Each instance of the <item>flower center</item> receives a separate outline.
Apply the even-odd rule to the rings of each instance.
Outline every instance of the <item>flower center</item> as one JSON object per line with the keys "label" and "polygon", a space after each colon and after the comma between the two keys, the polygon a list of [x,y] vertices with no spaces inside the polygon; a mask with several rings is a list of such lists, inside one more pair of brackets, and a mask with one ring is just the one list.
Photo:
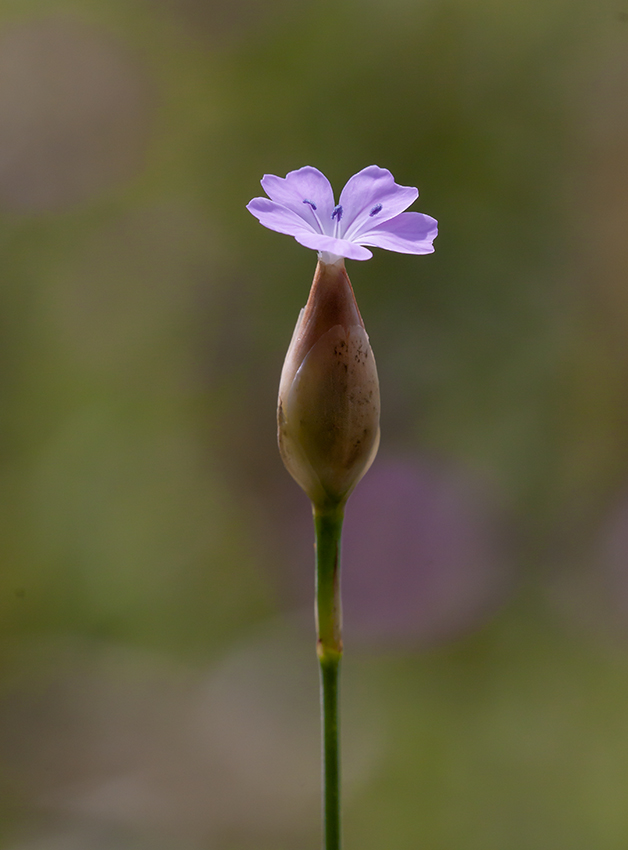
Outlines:
{"label": "flower center", "polygon": [[343,215],[343,207],[339,204],[335,206],[331,216],[332,220],[335,220],[334,237],[338,238],[339,225]]}

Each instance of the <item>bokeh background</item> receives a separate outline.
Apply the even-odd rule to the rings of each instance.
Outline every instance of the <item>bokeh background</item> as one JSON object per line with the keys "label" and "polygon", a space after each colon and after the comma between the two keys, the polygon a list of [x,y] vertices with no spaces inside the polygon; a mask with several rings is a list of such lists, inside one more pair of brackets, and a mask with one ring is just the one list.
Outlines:
{"label": "bokeh background", "polygon": [[263,175],[315,164],[340,188],[351,174],[372,163],[390,168],[399,182],[421,188],[417,208],[441,221],[435,255],[414,257],[382,253],[348,268],[378,361],[383,398],[381,454],[348,504],[344,552],[346,643],[343,698],[346,849],[351,850],[625,850],[628,830],[628,4],[619,0],[0,0],[0,847],[10,850],[313,850],[319,846],[317,677],[312,624],[313,567],[309,504],[281,466],[275,444],[275,398],[282,360],[315,267],[315,253],[263,228],[244,209]]}

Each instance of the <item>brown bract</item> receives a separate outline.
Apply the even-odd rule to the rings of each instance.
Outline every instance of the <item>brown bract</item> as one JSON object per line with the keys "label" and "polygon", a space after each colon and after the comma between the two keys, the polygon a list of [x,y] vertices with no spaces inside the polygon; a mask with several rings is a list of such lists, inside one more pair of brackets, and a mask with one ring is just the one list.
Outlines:
{"label": "brown bract", "polygon": [[278,403],[278,439],[281,455],[288,470],[318,508],[343,503],[374,459],[379,441],[379,385],[374,357],[344,264],[341,259],[331,265],[319,261],[306,307],[301,311],[285,361],[281,378]]}

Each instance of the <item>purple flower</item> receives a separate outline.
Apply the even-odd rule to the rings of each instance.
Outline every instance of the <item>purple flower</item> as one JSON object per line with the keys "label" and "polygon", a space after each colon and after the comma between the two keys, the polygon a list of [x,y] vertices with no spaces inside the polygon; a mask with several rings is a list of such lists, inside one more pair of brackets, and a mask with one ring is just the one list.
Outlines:
{"label": "purple flower", "polygon": [[389,171],[372,164],[350,178],[340,194],[339,204],[335,203],[332,187],[327,179],[318,169],[308,166],[289,172],[285,178],[265,174],[261,183],[269,198],[254,198],[246,207],[267,228],[293,236],[303,246],[319,251],[324,262],[330,263],[341,257],[357,260],[367,260],[373,255],[366,245],[409,254],[433,253],[433,241],[437,234],[437,221],[430,216],[416,212],[403,212],[418,196],[418,189],[398,185]]}

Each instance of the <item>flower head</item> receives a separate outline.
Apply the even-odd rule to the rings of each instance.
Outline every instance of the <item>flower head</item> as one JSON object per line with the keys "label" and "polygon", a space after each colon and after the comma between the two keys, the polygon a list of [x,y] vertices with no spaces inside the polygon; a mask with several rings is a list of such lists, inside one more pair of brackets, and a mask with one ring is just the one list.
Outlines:
{"label": "flower head", "polygon": [[318,169],[308,166],[289,172],[285,178],[265,174],[261,183],[269,198],[254,198],[246,208],[267,228],[293,236],[301,245],[318,251],[324,261],[330,263],[341,257],[358,260],[368,260],[373,254],[366,246],[378,247],[402,253],[425,254],[433,252],[433,241],[437,234],[437,221],[430,216],[416,212],[404,212],[418,197],[418,189],[397,185],[389,170],[373,165],[365,168],[349,179],[336,205],[331,184]]}

